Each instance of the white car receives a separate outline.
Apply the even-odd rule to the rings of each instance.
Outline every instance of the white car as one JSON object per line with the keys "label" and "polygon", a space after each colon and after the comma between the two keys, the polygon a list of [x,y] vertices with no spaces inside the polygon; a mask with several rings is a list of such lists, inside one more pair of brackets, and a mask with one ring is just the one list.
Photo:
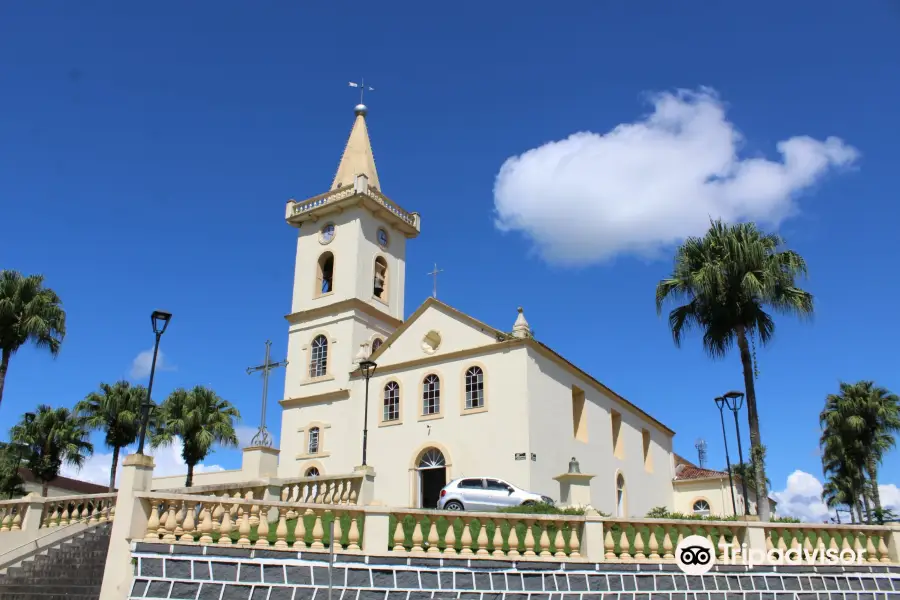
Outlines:
{"label": "white car", "polygon": [[523,490],[503,480],[492,478],[469,478],[454,479],[441,490],[436,508],[453,511],[491,511],[514,506],[543,503],[554,504],[551,498]]}

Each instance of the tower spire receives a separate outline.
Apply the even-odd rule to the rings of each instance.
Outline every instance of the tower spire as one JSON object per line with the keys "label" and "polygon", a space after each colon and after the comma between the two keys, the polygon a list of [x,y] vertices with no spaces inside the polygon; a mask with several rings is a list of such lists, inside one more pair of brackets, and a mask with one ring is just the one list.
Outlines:
{"label": "tower spire", "polygon": [[367,108],[364,104],[360,104],[355,107],[355,120],[345,148],[334,180],[331,189],[354,185],[357,175],[366,175],[369,185],[381,190],[365,119]]}

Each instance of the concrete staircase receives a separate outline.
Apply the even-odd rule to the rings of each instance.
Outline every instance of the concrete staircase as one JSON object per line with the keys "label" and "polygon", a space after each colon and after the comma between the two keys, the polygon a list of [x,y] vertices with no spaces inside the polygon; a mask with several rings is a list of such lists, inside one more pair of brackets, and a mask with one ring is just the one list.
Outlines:
{"label": "concrete staircase", "polygon": [[89,528],[8,568],[0,576],[0,600],[97,600],[99,596],[110,538],[111,524],[107,523]]}

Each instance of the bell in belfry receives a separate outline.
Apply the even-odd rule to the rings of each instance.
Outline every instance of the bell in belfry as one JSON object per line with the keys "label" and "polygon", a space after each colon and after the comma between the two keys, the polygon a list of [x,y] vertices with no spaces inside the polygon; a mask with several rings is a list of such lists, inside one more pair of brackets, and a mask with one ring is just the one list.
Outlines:
{"label": "bell in belfry", "polygon": [[575,457],[572,458],[569,464],[569,469],[568,473],[573,474],[580,474],[580,469],[579,464]]}

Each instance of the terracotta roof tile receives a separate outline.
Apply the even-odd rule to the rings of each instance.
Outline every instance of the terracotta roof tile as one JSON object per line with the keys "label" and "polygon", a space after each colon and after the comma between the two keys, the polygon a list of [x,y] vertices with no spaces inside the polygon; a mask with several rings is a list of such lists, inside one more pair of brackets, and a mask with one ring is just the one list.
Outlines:
{"label": "terracotta roof tile", "polygon": [[[100,485],[92,483],[60,476],[49,483],[50,487],[66,490],[78,494],[98,494],[108,492],[108,486]],[[22,468],[19,472],[20,476],[27,482],[34,483],[41,483],[29,469]]]}

